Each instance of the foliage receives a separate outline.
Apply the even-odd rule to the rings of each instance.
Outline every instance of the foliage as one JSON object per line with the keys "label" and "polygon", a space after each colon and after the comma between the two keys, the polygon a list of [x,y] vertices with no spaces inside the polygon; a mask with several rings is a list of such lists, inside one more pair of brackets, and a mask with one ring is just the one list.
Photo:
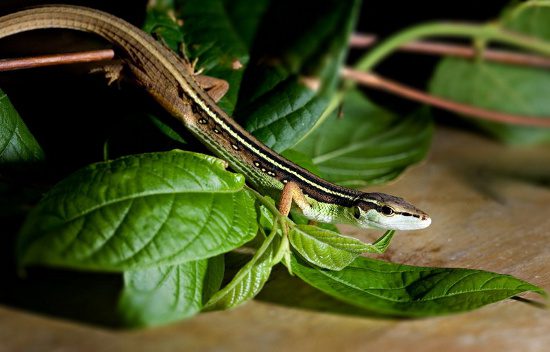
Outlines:
{"label": "foliage", "polygon": [[44,156],[43,151],[38,143],[26,126],[4,92],[0,89],[0,126],[3,126],[0,130],[0,165],[6,165],[12,163],[30,163],[42,160]]}
{"label": "foliage", "polygon": [[[228,309],[250,300],[262,289],[275,265],[281,263],[304,281],[333,297],[377,314],[410,317],[432,316],[469,310],[528,291],[544,294],[540,288],[510,276],[476,270],[416,267],[364,258],[364,253],[383,253],[389,246],[395,231],[388,231],[372,244],[339,234],[332,224],[309,225],[297,212],[291,218],[281,217],[273,201],[246,187],[244,176],[227,171],[225,162],[214,157],[188,151],[173,150],[122,156],[113,160],[93,163],[80,169],[56,183],[29,212],[17,238],[17,260],[21,269],[37,266],[115,273],[124,279],[116,310],[125,326],[153,326],[184,319],[205,310]],[[360,6],[360,1],[296,1],[160,0],[148,9],[145,30],[159,37],[168,46],[197,61],[197,70],[229,81],[231,89],[219,104],[261,141],[306,168],[335,183],[355,187],[387,182],[427,156],[433,128],[428,109],[420,109],[409,116],[400,116],[372,103],[360,91],[340,89],[338,73],[346,57],[348,37],[355,25]],[[457,97],[471,95],[472,103],[503,107],[512,106],[498,89],[507,90],[535,73],[520,69],[501,68],[494,65],[447,60],[439,66],[431,85],[434,92]],[[43,160],[44,153],[5,96],[0,91],[0,163],[36,163]],[[531,113],[545,113],[544,86],[548,77],[539,74],[530,87],[518,89]],[[506,15],[506,25],[524,32],[545,35],[548,21],[526,28],[527,9],[522,14]],[[188,139],[155,115],[148,115],[165,139],[184,144]],[[520,130],[494,125],[483,125],[495,134],[519,141],[541,141],[547,137],[522,137]],[[231,276],[228,251],[241,251],[250,254]],[[502,75],[507,85],[493,87],[479,72]],[[284,15],[286,26],[272,30]],[[2,208],[8,209],[11,198],[4,197]],[[335,109],[343,102],[342,116]],[[483,90],[472,95],[473,86]],[[455,74],[471,79],[454,79]]]}
{"label": "foliage", "polygon": [[[528,67],[514,66],[488,62],[480,60],[470,61],[462,59],[448,58],[442,60],[437,67],[430,83],[430,91],[438,96],[492,110],[526,116],[545,118],[550,117],[550,102],[547,97],[550,93],[550,74],[547,70]],[[550,7],[525,6],[510,9],[504,13],[501,19],[501,24],[504,28],[509,29],[538,38],[550,40]],[[513,144],[538,144],[550,142],[550,129],[546,128],[526,127],[474,119],[470,122],[490,135],[506,143]]]}

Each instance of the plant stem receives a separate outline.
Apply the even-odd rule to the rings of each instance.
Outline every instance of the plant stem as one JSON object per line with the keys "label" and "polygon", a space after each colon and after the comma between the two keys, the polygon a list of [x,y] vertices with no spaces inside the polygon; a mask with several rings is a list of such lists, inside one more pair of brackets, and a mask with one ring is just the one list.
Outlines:
{"label": "plant stem", "polygon": [[204,310],[207,311],[211,310],[215,308],[218,301],[223,298],[229,293],[238,285],[242,282],[245,277],[249,274],[251,270],[259,259],[263,256],[270,246],[277,235],[277,223],[275,223],[270,233],[263,242],[261,246],[257,250],[249,262],[246,263],[237,273],[228,284],[211,297],[209,301],[204,305]]}
{"label": "plant stem", "polygon": [[290,246],[288,236],[281,236],[281,241],[277,250],[277,251],[273,257],[272,263],[270,264],[273,266],[279,263],[290,250]]}
{"label": "plant stem", "polygon": [[398,48],[406,43],[428,37],[450,37],[469,38],[480,41],[487,42],[492,41],[514,46],[542,54],[550,57],[550,43],[541,40],[505,30],[496,24],[480,25],[457,23],[429,23],[427,24],[419,25],[403,31],[386,40],[376,47],[366,55],[355,65],[355,69],[362,71],[370,71],[380,62]]}
{"label": "plant stem", "polygon": [[[436,46],[416,41],[425,37],[462,37],[469,38],[484,46],[487,42],[492,41],[514,46],[550,56],[550,43],[545,41],[505,30],[496,24],[481,25],[452,23],[429,23],[408,29],[384,41],[361,59],[355,67],[357,71],[370,71],[381,61],[397,49],[417,45],[412,50],[431,52],[435,50],[459,53],[463,56],[475,56],[475,51],[471,48],[450,48],[448,44],[443,48],[441,43]],[[349,77],[354,80],[346,82],[345,88],[351,88],[358,82],[418,101],[427,103],[453,111],[496,121],[524,125],[549,127],[544,119],[500,113],[449,101],[416,91],[397,83],[372,75],[366,78],[354,74]],[[0,61],[0,71],[6,70],[80,62],[87,62],[113,59],[114,53],[111,49],[98,51],[68,54],[61,54]],[[549,61],[544,57],[515,53],[488,50],[487,53],[481,53],[482,57],[488,59],[493,56],[495,60],[505,61],[511,59],[517,64],[547,66]],[[330,104],[317,124],[319,124],[337,108],[343,99],[344,92],[340,92],[332,99]],[[281,223],[292,223],[288,218],[281,215],[276,208],[267,202],[261,196],[257,197],[274,214],[278,214],[278,218]],[[530,6],[550,3],[550,1],[531,1]],[[367,44],[371,45],[375,38],[367,38]],[[346,76],[345,69],[342,74]]]}
{"label": "plant stem", "polygon": [[[449,56],[465,58],[472,58],[479,54],[472,45],[467,45],[425,40],[415,41],[404,44],[397,49],[400,51],[420,54],[442,56]],[[550,68],[550,58],[540,55],[496,49],[486,49],[480,54],[483,60],[521,66]],[[366,48],[371,47],[378,41],[374,35],[361,33],[354,33],[350,40],[350,47],[357,48]]]}
{"label": "plant stem", "polygon": [[39,67],[86,62],[93,62],[113,59],[115,55],[114,51],[111,49],[104,49],[102,50],[98,50],[70,53],[69,53],[35,56],[31,57],[14,59],[6,59],[0,60],[0,72],[7,71],[30,68]]}
{"label": "plant stem", "polygon": [[362,84],[371,88],[389,92],[395,95],[417,102],[423,103],[467,116],[475,117],[486,120],[517,125],[536,127],[543,127],[550,128],[550,119],[542,116],[540,117],[516,115],[485,109],[440,98],[415,89],[372,73],[353,70],[349,68],[343,68],[341,74],[345,78]]}

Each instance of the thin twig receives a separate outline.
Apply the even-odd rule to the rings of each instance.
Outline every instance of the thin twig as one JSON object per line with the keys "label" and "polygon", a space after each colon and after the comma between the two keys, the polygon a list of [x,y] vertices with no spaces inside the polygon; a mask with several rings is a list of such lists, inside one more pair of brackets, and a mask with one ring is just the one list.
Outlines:
{"label": "thin twig", "polygon": [[389,92],[402,97],[434,106],[454,112],[487,120],[518,125],[537,127],[545,127],[550,128],[550,118],[516,115],[509,114],[480,108],[447,100],[427,94],[421,91],[406,86],[396,82],[379,76],[374,74],[354,70],[350,68],[343,68],[341,72],[342,77],[355,81],[369,87]]}
{"label": "thin twig", "polygon": [[[349,68],[345,68],[341,71],[343,77],[376,89],[384,90],[399,96],[438,107],[455,112],[488,120],[520,125],[543,127],[550,127],[550,119],[538,118],[527,116],[514,115],[487,110],[435,97],[393,81],[381,77],[373,74],[353,70]],[[114,58],[114,51],[110,49],[109,49],[82,52],[50,55],[22,58],[0,60],[0,72],[5,71],[37,67],[109,60]]]}
{"label": "thin twig", "polygon": [[[444,56],[450,56],[466,58],[473,58],[479,55],[482,59],[501,63],[524,66],[550,68],[550,58],[539,55],[523,53],[494,49],[486,49],[479,53],[471,46],[423,40],[425,41],[415,41],[405,44],[399,48],[400,51],[431,55]],[[373,46],[377,41],[377,36],[368,34],[356,33],[350,37],[350,46],[357,48],[367,48]]]}
{"label": "thin twig", "polygon": [[22,58],[8,59],[0,60],[0,72],[5,71],[9,71],[29,68],[59,65],[88,62],[93,62],[113,59],[115,55],[113,49],[105,49],[103,50],[99,50],[70,53],[47,55]]}

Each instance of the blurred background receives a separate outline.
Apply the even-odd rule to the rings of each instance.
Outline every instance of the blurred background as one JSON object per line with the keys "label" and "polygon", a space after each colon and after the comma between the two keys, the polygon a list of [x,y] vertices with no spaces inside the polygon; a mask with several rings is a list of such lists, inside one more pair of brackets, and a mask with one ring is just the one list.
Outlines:
{"label": "blurred background", "polygon": [[[150,119],[142,118],[144,110],[160,110],[141,89],[129,86],[119,89],[107,87],[103,75],[87,75],[92,65],[80,64],[0,73],[0,88],[7,94],[21,116],[47,154],[50,168],[56,170],[55,176],[43,173],[43,183],[48,184],[61,173],[68,173],[78,168],[103,159],[103,141],[112,140],[109,151],[115,155],[172,149],[178,146],[151,125]],[[101,275],[50,270],[37,268],[33,281],[18,282],[13,265],[13,239],[7,239],[0,248],[0,272],[5,279],[1,283],[10,289],[0,289],[0,304],[4,304],[78,319],[89,315],[86,321],[110,325],[122,279],[117,275]],[[496,18],[509,2],[503,1],[404,1],[400,2],[364,0],[356,31],[375,34],[382,39],[412,25],[433,20],[453,20],[483,22]],[[95,36],[77,32],[52,30],[28,33],[0,40],[0,58],[15,57],[84,50],[107,47],[105,42]],[[398,53],[383,61],[376,69],[376,73],[425,91],[439,57]],[[97,1],[62,1],[64,3],[88,6],[109,12],[141,27],[144,20],[147,1]],[[420,104],[371,89],[364,89],[370,98],[381,105],[400,114],[407,115],[418,108]],[[30,6],[56,2],[48,1],[25,1],[5,0],[0,2],[0,16]],[[464,129],[471,126],[452,114],[434,108],[433,115],[439,124]],[[22,219],[2,224],[4,233],[16,234]],[[351,63],[365,52],[356,48],[348,54]],[[35,298],[35,292],[45,292],[46,287],[50,296],[58,299]],[[149,141],[146,150],[141,143],[145,138]],[[77,306],[81,310],[77,312],[71,310]],[[23,174],[21,182],[26,182]],[[36,175],[31,175],[35,183]]]}
{"label": "blurred background", "polygon": [[[133,137],[123,146],[118,144],[112,148],[121,148],[120,153],[142,151],[136,142],[145,132],[150,140],[155,140],[147,126],[131,126],[126,121],[136,121],[132,116],[144,110],[139,105],[146,101],[149,105],[149,99],[135,99],[135,95],[144,94],[138,91],[109,89],[100,75],[86,75],[89,65],[69,65],[71,66],[43,68],[3,73],[0,77],[0,87],[6,92],[36,138],[52,158],[49,162],[56,163],[57,167],[73,169],[76,165],[67,165],[68,161],[76,161],[84,165],[97,160],[98,143],[115,130],[131,128]],[[450,20],[487,21],[499,16],[507,1],[463,1],[459,2],[405,1],[398,4],[388,1],[368,1],[363,2],[357,30],[361,32],[373,33],[382,38],[412,25],[427,21],[445,19]],[[69,31],[52,31],[56,36],[47,31],[37,31],[3,39],[0,43],[0,53],[2,57],[13,57],[99,48],[104,48],[106,44],[95,36]],[[424,90],[438,59],[434,56],[398,53],[385,60],[376,69],[377,73],[417,88]],[[63,1],[66,3],[89,6],[109,12],[125,19],[139,27],[144,22],[146,1]],[[378,91],[366,90],[372,100],[401,114],[407,114],[416,109],[419,104]],[[56,2],[40,1],[22,1],[9,0],[0,2],[0,15],[29,6]],[[458,118],[445,118],[447,114],[437,110],[435,116],[446,123],[462,125]],[[351,63],[365,51],[353,50],[348,57]],[[55,119],[44,119],[39,116],[56,116]],[[102,121],[109,121],[107,132]],[[63,108],[59,107],[60,97],[63,97]],[[160,144],[159,149],[172,147]],[[68,151],[66,145],[76,146]],[[91,105],[90,95],[94,97]],[[33,104],[24,103],[33,100]]]}

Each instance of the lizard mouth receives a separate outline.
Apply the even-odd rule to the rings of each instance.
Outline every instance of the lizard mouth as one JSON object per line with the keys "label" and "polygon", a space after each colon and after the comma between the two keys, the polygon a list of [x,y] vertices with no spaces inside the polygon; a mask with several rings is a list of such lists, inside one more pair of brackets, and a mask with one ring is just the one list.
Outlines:
{"label": "lizard mouth", "polygon": [[426,228],[430,226],[432,221],[430,217],[426,215],[422,215],[418,217],[406,216],[400,215],[395,216],[371,222],[371,227],[387,230],[418,230]]}

